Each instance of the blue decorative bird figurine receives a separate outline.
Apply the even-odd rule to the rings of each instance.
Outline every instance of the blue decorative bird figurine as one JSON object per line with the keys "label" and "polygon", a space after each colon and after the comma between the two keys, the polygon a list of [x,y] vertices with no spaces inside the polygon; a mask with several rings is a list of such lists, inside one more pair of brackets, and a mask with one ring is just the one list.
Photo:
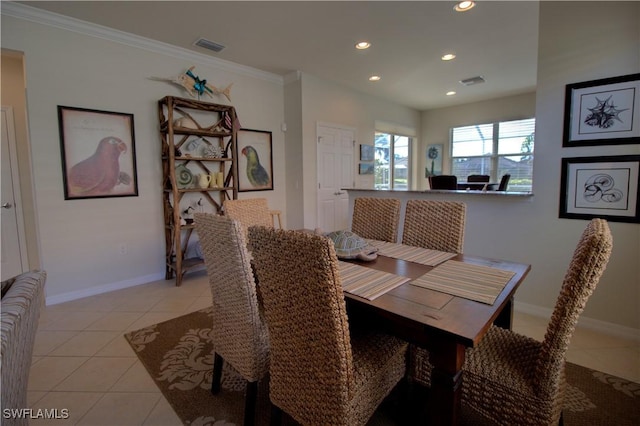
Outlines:
{"label": "blue decorative bird figurine", "polygon": [[224,95],[230,102],[230,91],[233,83],[229,84],[226,88],[221,90],[212,85],[208,84],[206,79],[201,79],[196,75],[194,73],[195,66],[192,66],[184,73],[172,78],[150,77],[151,80],[171,82],[180,86],[186,90],[192,97],[201,96],[205,94],[209,95],[211,97],[214,95]]}

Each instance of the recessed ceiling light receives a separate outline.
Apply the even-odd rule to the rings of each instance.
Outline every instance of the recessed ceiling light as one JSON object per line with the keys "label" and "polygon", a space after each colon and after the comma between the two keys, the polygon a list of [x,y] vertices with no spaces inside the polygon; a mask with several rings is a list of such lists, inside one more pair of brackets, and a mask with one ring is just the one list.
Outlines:
{"label": "recessed ceiling light", "polygon": [[361,50],[368,49],[371,45],[372,44],[366,41],[361,41],[355,44],[355,48]]}
{"label": "recessed ceiling light", "polygon": [[467,11],[471,9],[475,6],[475,1],[459,1],[454,7],[455,11],[462,12]]}
{"label": "recessed ceiling light", "polygon": [[440,58],[444,61],[449,61],[455,58],[456,56],[455,54],[449,53],[444,55]]}
{"label": "recessed ceiling light", "polygon": [[456,94],[456,92],[454,91],[450,91],[445,94],[448,96],[452,96]]}
{"label": "recessed ceiling light", "polygon": [[377,75],[373,75],[369,77],[369,81],[377,81],[381,80],[381,77]]}

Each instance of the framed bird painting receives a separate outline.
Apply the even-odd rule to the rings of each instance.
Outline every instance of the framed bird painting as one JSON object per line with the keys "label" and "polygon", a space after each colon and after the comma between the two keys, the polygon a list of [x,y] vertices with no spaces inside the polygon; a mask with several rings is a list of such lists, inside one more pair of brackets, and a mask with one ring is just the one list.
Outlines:
{"label": "framed bird painting", "polygon": [[64,106],[58,106],[58,112],[65,200],[76,199],[137,196],[138,192],[136,169],[134,127],[133,114],[103,111]]}
{"label": "framed bird painting", "polygon": [[236,176],[238,176],[238,192],[252,191],[273,190],[273,170],[272,147],[272,132],[267,131],[244,129],[240,129],[237,134],[237,146],[238,158],[236,162]]}

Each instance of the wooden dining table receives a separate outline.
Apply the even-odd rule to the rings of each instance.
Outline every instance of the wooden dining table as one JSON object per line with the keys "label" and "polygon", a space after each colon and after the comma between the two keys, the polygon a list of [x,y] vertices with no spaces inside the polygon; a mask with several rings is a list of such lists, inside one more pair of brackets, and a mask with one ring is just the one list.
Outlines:
{"label": "wooden dining table", "polygon": [[[462,367],[465,360],[465,350],[477,345],[493,324],[511,329],[514,294],[529,272],[530,265],[501,260],[463,255],[456,255],[452,260],[514,272],[492,305],[417,286],[408,281],[371,300],[344,291],[349,321],[363,321],[381,331],[386,332],[429,351],[431,362],[433,366],[428,404],[429,425],[459,425],[461,398]],[[350,260],[359,265],[415,280],[433,269],[432,266],[380,255],[375,260],[370,262]]]}

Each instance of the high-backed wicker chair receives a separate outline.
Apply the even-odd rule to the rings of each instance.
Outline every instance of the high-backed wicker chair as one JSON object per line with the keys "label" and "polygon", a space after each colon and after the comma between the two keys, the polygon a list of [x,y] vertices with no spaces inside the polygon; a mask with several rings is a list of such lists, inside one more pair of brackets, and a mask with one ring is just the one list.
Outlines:
{"label": "high-backed wicker chair", "polygon": [[[44,304],[44,288],[46,280],[46,272],[34,270],[2,282],[1,315],[1,350],[0,354],[2,395],[1,400],[3,409],[25,409],[29,407],[27,400],[27,388],[34,344],[41,310]],[[8,426],[29,425],[28,415],[10,418],[4,418],[2,423]]]}
{"label": "high-backed wicker chair", "polygon": [[195,213],[195,227],[201,242],[211,290],[213,306],[213,320],[212,337],[215,349],[213,372],[212,393],[217,394],[220,390],[223,361],[229,362],[248,382],[245,403],[244,425],[253,425],[254,421],[258,382],[268,372],[269,356],[269,344],[268,331],[258,304],[256,287],[246,243],[245,235],[239,222],[226,217],[207,213]]}
{"label": "high-backed wicker chair", "polygon": [[307,425],[364,425],[384,398],[404,375],[406,344],[390,336],[369,332],[350,330],[334,246],[329,239],[320,235],[295,231],[276,230],[254,226],[249,229],[250,243],[271,340],[270,397],[272,404],[272,424],[280,422],[282,410],[299,423]]}
{"label": "high-backed wicker chair", "polygon": [[408,200],[406,206],[402,243],[408,245],[454,253],[462,253],[463,249],[466,218],[466,205],[461,202],[421,200]]}
{"label": "high-backed wicker chair", "polygon": [[352,224],[351,231],[363,238],[391,242],[395,243],[397,240],[397,233],[399,221],[401,204],[400,200],[368,197],[357,197],[354,201]]}
{"label": "high-backed wicker chair", "polygon": [[266,198],[250,198],[252,199],[232,200],[225,200],[223,204],[223,209],[225,215],[240,222],[246,235],[249,226],[255,225],[276,227],[276,218],[278,223],[278,227],[282,229],[281,218],[281,210],[270,210]]}
{"label": "high-backed wicker chair", "polygon": [[[466,219],[466,204],[459,202],[423,200],[407,200],[402,243],[408,245],[454,253],[463,253],[464,237]],[[416,381],[422,384],[429,384],[431,372],[429,361],[429,352],[412,344],[409,350],[408,377],[410,381]]]}
{"label": "high-backed wicker chair", "polygon": [[477,348],[468,350],[464,367],[462,399],[464,403],[483,416],[498,424],[545,425],[558,424],[561,417],[565,387],[565,356],[578,319],[607,265],[613,244],[607,221],[593,218],[587,226],[578,243],[563,281],[562,287],[544,338],[542,342],[493,326]]}
{"label": "high-backed wicker chair", "polygon": [[457,190],[457,177],[454,175],[436,175],[434,176],[429,176],[428,181],[429,181],[430,189],[435,190]]}
{"label": "high-backed wicker chair", "polygon": [[[553,313],[542,342],[493,325],[476,348],[468,349],[463,367],[462,403],[495,425],[557,425],[561,419],[565,387],[565,356],[578,319],[607,265],[612,249],[612,239],[607,222],[601,219],[593,219],[585,229],[578,243],[567,271]],[[418,381],[429,387],[431,366],[426,357],[422,359],[423,363]]]}

